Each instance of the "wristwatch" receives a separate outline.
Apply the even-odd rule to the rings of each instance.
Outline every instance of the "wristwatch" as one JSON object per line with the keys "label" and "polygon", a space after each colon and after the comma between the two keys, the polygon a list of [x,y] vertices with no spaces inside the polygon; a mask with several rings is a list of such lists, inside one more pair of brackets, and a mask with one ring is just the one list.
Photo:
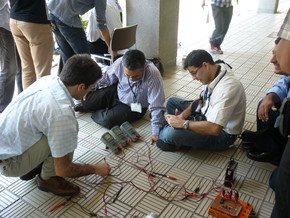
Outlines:
{"label": "wristwatch", "polygon": [[187,130],[189,126],[189,120],[186,120],[183,124],[183,129],[186,129]]}

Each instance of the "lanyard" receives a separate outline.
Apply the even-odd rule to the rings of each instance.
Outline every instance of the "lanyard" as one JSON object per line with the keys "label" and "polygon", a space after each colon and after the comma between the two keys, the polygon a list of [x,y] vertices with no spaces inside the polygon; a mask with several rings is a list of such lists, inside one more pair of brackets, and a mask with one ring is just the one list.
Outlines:
{"label": "lanyard", "polygon": [[[205,92],[203,96],[200,96],[201,100],[204,102],[209,98],[211,94],[213,92],[211,92],[208,97],[208,91],[209,90],[207,85]],[[219,75],[221,68],[221,66],[219,65],[214,77],[213,80]],[[212,90],[214,89],[217,84],[222,78],[224,75],[223,75],[215,85],[213,89]]]}
{"label": "lanyard", "polygon": [[137,86],[136,88],[136,92],[133,91],[133,86],[131,86],[129,79],[128,77],[127,80],[127,81],[131,91],[133,94],[134,98],[136,101],[137,104],[137,93],[140,87],[141,86]]}
{"label": "lanyard", "polygon": [[[221,80],[225,75],[227,72],[227,71],[226,69],[223,75],[222,75],[214,86],[211,90],[210,93],[209,90],[208,86],[207,86],[203,99],[202,99],[204,103],[208,98],[208,104],[204,114],[204,116],[207,112],[209,107],[210,99],[210,98],[212,94],[214,89]],[[220,65],[216,73],[215,78],[216,78],[220,71]],[[208,95],[208,91],[209,93]]]}

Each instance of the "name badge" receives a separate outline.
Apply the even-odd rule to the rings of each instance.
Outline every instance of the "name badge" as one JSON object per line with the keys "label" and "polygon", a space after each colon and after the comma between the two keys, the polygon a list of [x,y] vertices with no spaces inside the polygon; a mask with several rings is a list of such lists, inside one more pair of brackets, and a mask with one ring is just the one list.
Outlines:
{"label": "name badge", "polygon": [[131,103],[131,111],[141,113],[142,112],[142,108],[140,103]]}

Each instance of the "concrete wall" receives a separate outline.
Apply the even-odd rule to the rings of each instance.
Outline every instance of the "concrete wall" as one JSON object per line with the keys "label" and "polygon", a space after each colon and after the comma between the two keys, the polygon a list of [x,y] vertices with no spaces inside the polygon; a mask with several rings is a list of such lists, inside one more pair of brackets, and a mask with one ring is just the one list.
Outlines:
{"label": "concrete wall", "polygon": [[177,47],[178,23],[179,4],[179,0],[127,0],[126,5],[127,21],[127,25],[138,24],[137,31],[137,49],[142,50],[147,58],[154,57],[160,57],[164,65],[167,66],[176,65]]}
{"label": "concrete wall", "polygon": [[276,13],[277,11],[278,6],[279,4],[279,0],[258,0],[257,12],[264,13]]}

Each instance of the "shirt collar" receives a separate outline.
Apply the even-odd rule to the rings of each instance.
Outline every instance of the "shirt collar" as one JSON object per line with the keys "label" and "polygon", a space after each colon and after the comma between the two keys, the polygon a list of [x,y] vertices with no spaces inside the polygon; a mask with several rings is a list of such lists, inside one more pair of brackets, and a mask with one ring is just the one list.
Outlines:
{"label": "shirt collar", "polygon": [[70,102],[72,107],[76,105],[75,104],[71,95],[68,90],[64,84],[60,79],[61,78],[57,78],[57,80],[60,86],[61,87],[68,98]]}

